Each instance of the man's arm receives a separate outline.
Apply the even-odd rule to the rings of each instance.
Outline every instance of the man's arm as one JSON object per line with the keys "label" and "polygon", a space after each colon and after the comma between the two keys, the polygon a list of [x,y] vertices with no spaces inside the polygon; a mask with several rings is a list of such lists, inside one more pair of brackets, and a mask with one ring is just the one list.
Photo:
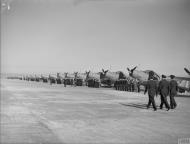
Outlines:
{"label": "man's arm", "polygon": [[158,83],[157,94],[160,93],[161,89],[161,81]]}
{"label": "man's arm", "polygon": [[160,88],[158,83],[155,83],[156,96],[157,96],[159,91],[160,91]]}
{"label": "man's arm", "polygon": [[148,82],[145,87],[144,95],[145,93],[146,95],[146,93],[148,89]]}
{"label": "man's arm", "polygon": [[178,83],[176,81],[176,91],[178,91]]}
{"label": "man's arm", "polygon": [[170,82],[168,82],[168,95],[170,95]]}

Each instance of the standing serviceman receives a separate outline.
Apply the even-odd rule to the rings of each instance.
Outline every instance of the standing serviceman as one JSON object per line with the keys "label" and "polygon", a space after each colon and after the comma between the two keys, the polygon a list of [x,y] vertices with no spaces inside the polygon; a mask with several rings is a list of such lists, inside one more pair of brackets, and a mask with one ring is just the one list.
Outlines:
{"label": "standing serviceman", "polygon": [[141,81],[137,80],[137,91],[139,94],[140,90],[140,82]]}
{"label": "standing serviceman", "polygon": [[171,109],[175,109],[177,105],[175,99],[174,98],[177,94],[178,89],[178,85],[176,81],[174,80],[175,76],[174,75],[170,75],[171,80],[170,83],[170,105]]}
{"label": "standing serviceman", "polygon": [[149,102],[148,100],[147,110],[149,108],[152,103],[154,110],[155,112],[157,110],[154,98],[155,95],[157,95],[157,83],[154,79],[153,81],[154,77],[153,76],[154,73],[153,72],[149,72],[149,79],[146,85],[146,88],[144,93],[145,95],[148,90]]}
{"label": "standing serviceman", "polygon": [[49,76],[50,85],[52,85],[52,79],[50,75]]}
{"label": "standing serviceman", "polygon": [[132,83],[131,87],[133,93],[135,89],[135,81],[136,80],[132,79],[132,82],[131,85]]}
{"label": "standing serviceman", "polygon": [[165,107],[167,108],[167,112],[170,108],[170,107],[167,100],[167,96],[169,95],[170,88],[170,84],[169,83],[166,79],[166,76],[164,75],[162,75],[162,80],[160,81],[158,90],[159,90],[161,100],[160,109],[164,108],[163,107],[163,104],[165,104]]}
{"label": "standing serviceman", "polygon": [[63,79],[64,87],[66,87],[66,83],[67,85],[66,80],[66,79]]}

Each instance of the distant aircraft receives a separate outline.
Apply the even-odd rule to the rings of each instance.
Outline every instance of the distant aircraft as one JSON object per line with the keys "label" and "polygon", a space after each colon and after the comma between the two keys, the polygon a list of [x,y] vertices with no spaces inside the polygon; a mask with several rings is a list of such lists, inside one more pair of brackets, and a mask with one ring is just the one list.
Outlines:
{"label": "distant aircraft", "polygon": [[57,73],[57,83],[62,84],[64,83],[65,76],[65,72],[64,74],[60,73]]}
{"label": "distant aircraft", "polygon": [[146,80],[147,81],[149,76],[149,72],[152,71],[153,72],[153,76],[155,80],[159,80],[161,76],[159,75],[155,72],[151,70],[146,70],[144,71],[140,70],[136,70],[137,66],[135,67],[134,68],[130,70],[131,69],[127,68],[128,71],[130,76],[134,78],[139,80],[141,84],[146,84]]}
{"label": "distant aircraft", "polygon": [[66,72],[67,73],[63,73],[65,74],[65,78],[69,78],[74,79],[75,78],[75,74],[74,73],[70,73]]}
{"label": "distant aircraft", "polygon": [[53,74],[49,74],[49,78],[50,84],[55,83],[57,83],[57,75]]}
{"label": "distant aircraft", "polygon": [[119,71],[115,72],[111,72],[108,70],[105,71],[103,68],[102,71],[100,75],[101,81],[101,83],[106,85],[109,86],[113,86],[116,81],[120,79],[126,79],[126,76],[123,72]]}
{"label": "distant aircraft", "polygon": [[100,82],[100,73],[99,72],[97,73],[93,73],[90,71],[86,71],[86,81],[91,80],[89,79],[93,79]]}
{"label": "distant aircraft", "polygon": [[[82,73],[74,72],[76,83],[80,85],[86,85],[86,73]],[[82,84],[79,84],[80,83]]]}
{"label": "distant aircraft", "polygon": [[75,78],[79,78],[85,80],[86,78],[86,73],[82,73],[74,72]]}
{"label": "distant aircraft", "polygon": [[17,79],[22,80],[23,78],[23,76],[22,75],[14,74],[9,74],[5,77],[8,79]]}
{"label": "distant aircraft", "polygon": [[188,91],[190,91],[190,73],[188,69],[186,68],[184,68],[185,72],[189,75],[187,77],[183,77],[177,76],[174,78],[178,83],[179,88],[180,86],[179,92],[185,92],[185,90]]}
{"label": "distant aircraft", "polygon": [[35,75],[30,74],[28,77],[29,79],[29,81],[35,81]]}
{"label": "distant aircraft", "polygon": [[[130,70],[131,69],[127,68],[128,71],[130,76],[139,80],[140,84],[145,86],[148,80],[149,74],[150,71],[151,71],[155,74],[153,76],[155,80],[159,80],[157,81],[161,80],[161,76],[159,75],[155,72],[151,70],[145,70],[147,71],[136,70],[137,67],[134,67],[134,68]],[[188,77],[180,77],[176,76],[174,79],[177,81],[179,89],[179,93],[180,92],[190,91],[190,78]],[[171,77],[167,76],[167,79],[170,80],[170,78]]]}
{"label": "distant aircraft", "polygon": [[66,84],[69,85],[73,85],[74,84],[75,74],[74,73],[70,73],[66,72],[65,74],[64,72],[65,76]]}
{"label": "distant aircraft", "polygon": [[41,78],[42,79],[40,75],[36,75],[35,73],[35,81],[40,82]]}
{"label": "distant aircraft", "polygon": [[100,73],[101,72],[95,73],[93,73],[89,71],[86,71],[86,84],[88,87],[92,87],[99,88],[101,84]]}
{"label": "distant aircraft", "polygon": [[44,75],[42,75],[41,73],[41,78],[42,82],[47,83],[49,79],[49,76],[47,75],[42,74]]}

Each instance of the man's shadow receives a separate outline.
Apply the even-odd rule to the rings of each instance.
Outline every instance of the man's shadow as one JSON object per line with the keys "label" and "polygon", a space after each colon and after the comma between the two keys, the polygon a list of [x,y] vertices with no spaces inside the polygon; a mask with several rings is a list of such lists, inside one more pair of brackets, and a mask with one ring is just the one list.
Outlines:
{"label": "man's shadow", "polygon": [[135,103],[130,103],[126,104],[122,103],[118,103],[124,106],[131,107],[133,107],[143,109],[147,109],[147,104]]}

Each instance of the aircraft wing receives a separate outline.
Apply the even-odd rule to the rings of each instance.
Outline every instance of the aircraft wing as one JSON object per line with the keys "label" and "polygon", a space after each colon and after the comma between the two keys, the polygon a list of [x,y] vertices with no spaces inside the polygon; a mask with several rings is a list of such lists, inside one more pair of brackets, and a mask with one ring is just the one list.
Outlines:
{"label": "aircraft wing", "polygon": [[185,90],[189,91],[190,89],[190,77],[175,77],[174,79],[177,81],[178,85],[178,86],[181,90]]}
{"label": "aircraft wing", "polygon": [[56,79],[58,77],[54,74],[50,74],[49,77],[50,78]]}
{"label": "aircraft wing", "polygon": [[190,77],[175,77],[174,79],[178,81],[179,80],[180,80],[183,81],[181,80],[190,81]]}

